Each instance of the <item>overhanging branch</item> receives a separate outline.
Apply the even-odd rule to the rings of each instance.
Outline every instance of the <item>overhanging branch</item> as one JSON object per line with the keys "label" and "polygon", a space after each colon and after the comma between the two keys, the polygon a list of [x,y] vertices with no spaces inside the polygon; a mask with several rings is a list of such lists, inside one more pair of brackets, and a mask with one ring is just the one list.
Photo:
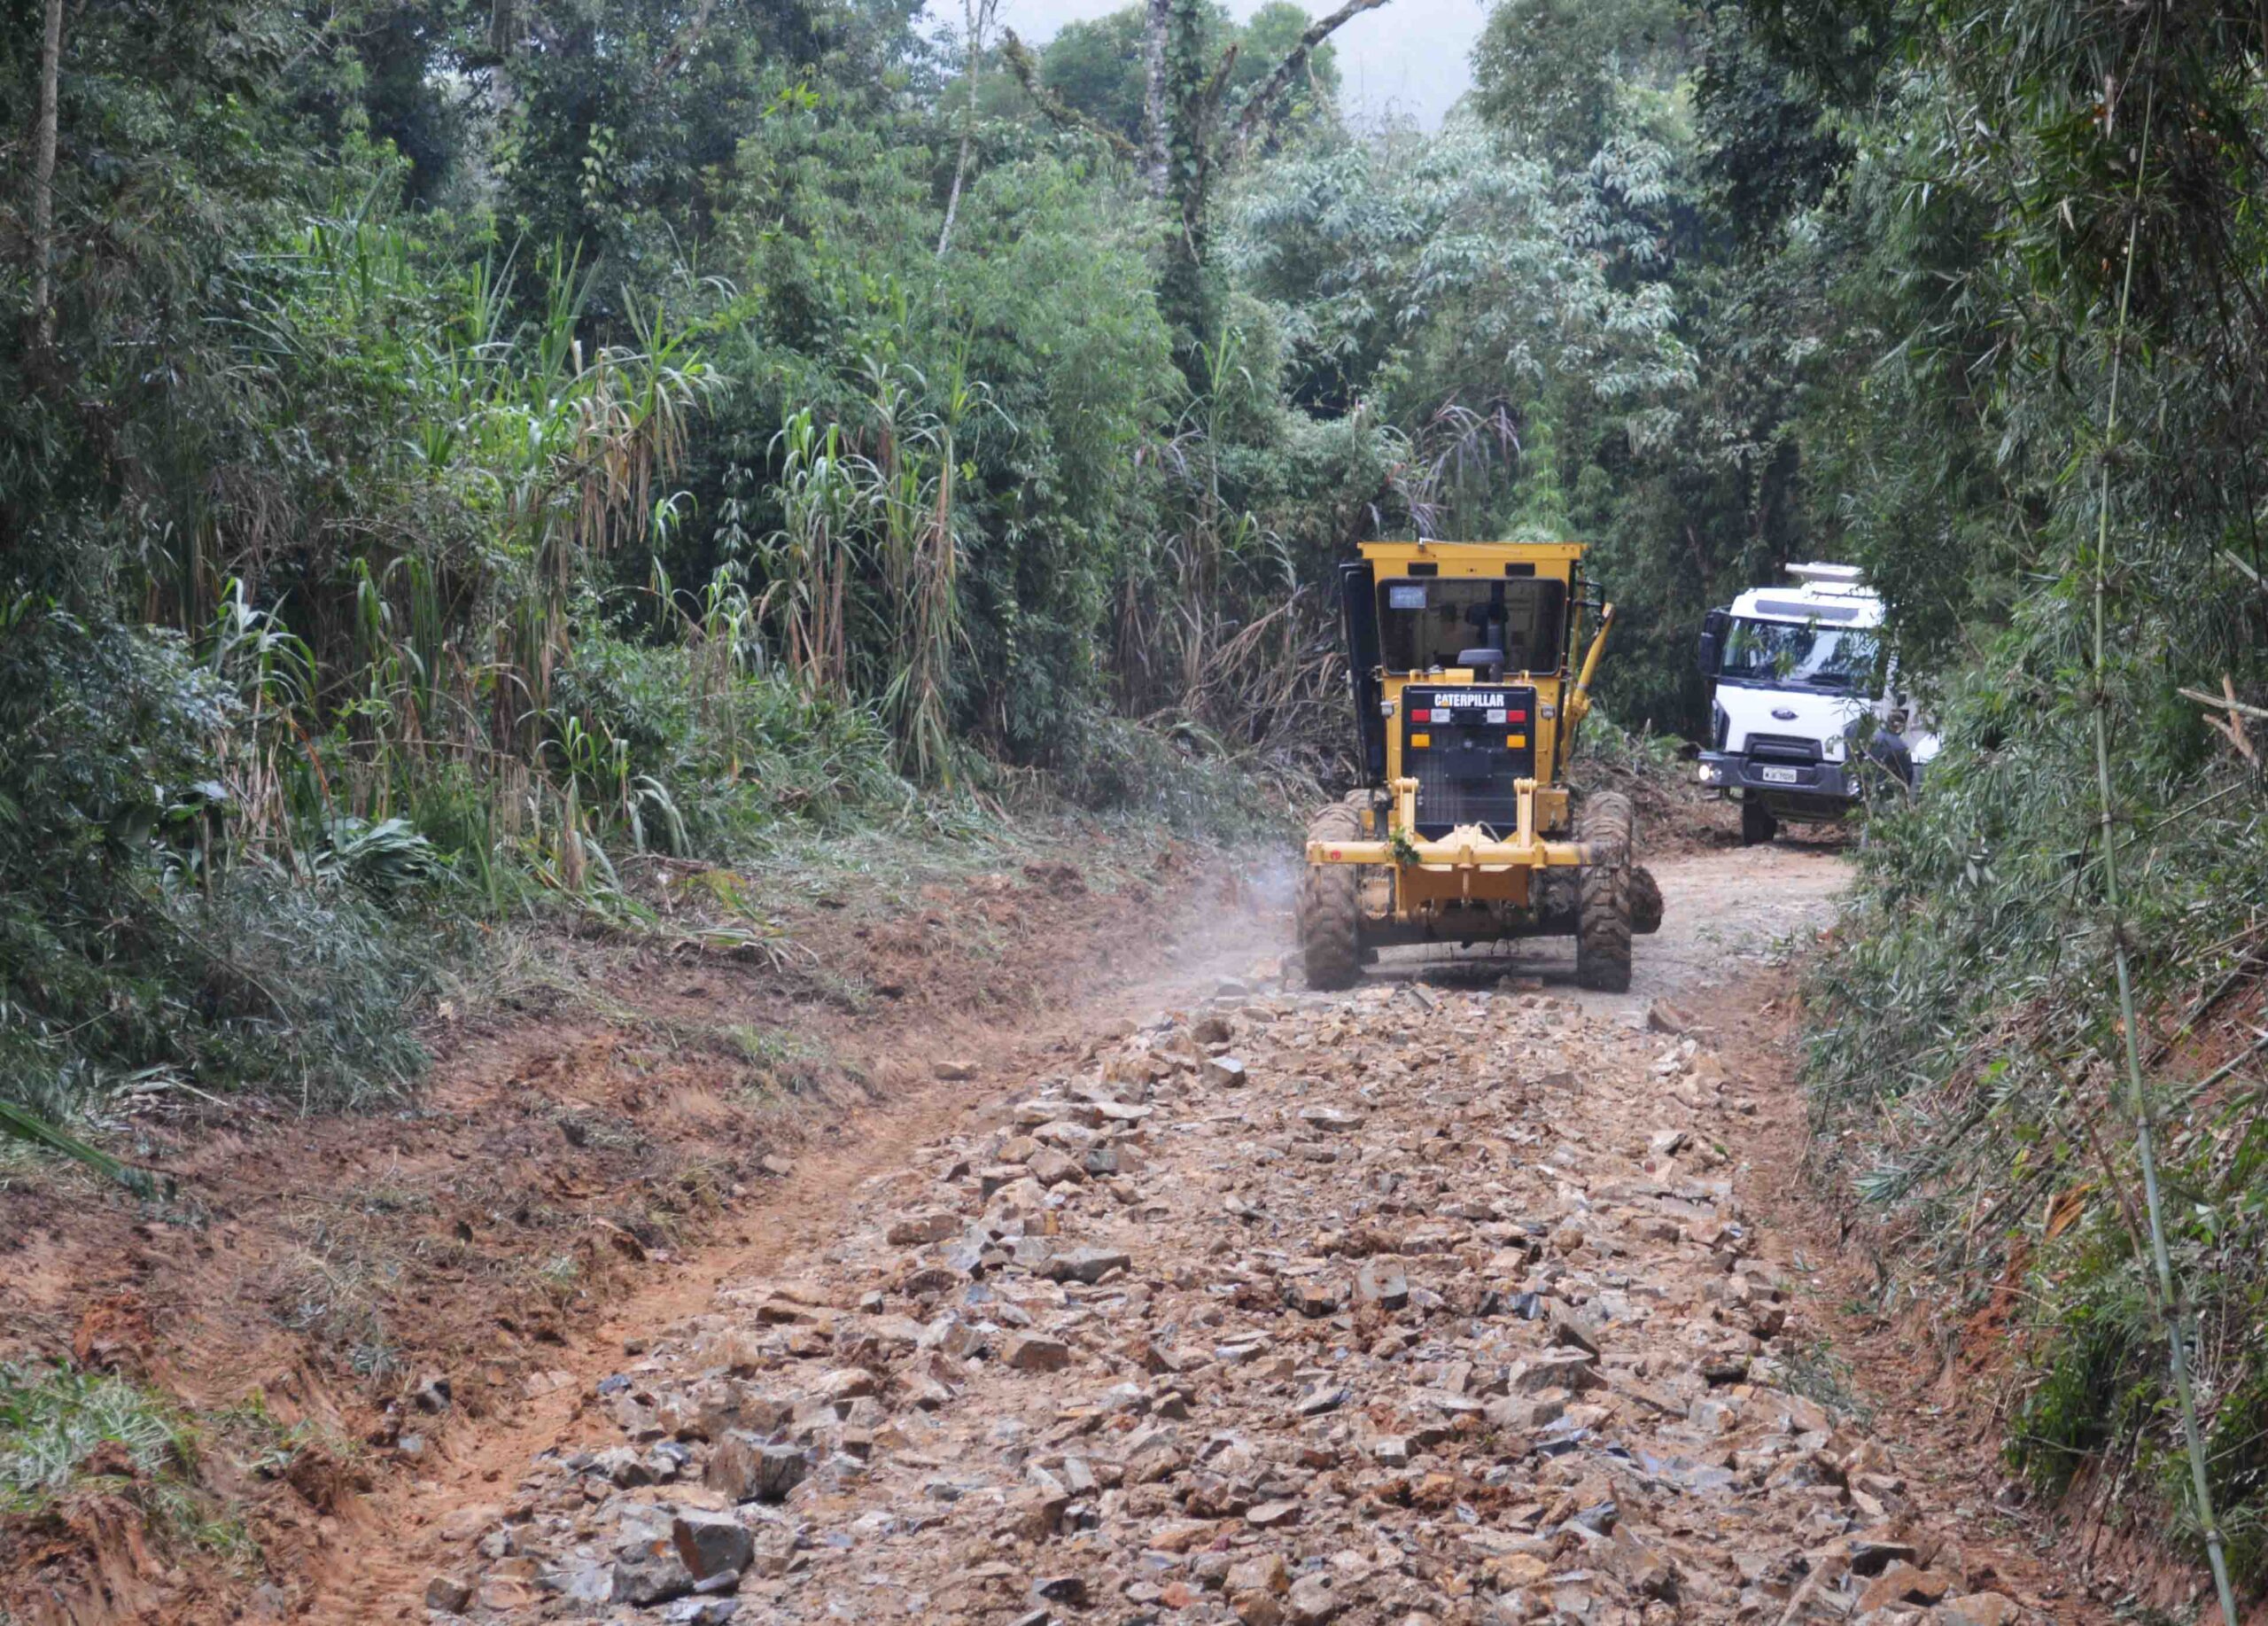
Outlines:
{"label": "overhanging branch", "polygon": [[1009,68],[1045,117],[1058,127],[1090,136],[1104,143],[1115,155],[1138,164],[1141,152],[1120,133],[1070,106],[1063,98],[1039,81],[1037,62],[1013,29],[1005,32],[1002,51]]}
{"label": "overhanging branch", "polygon": [[1239,114],[1231,139],[1239,149],[1246,144],[1275,102],[1284,94],[1309,61],[1315,48],[1353,17],[1386,4],[1386,0],[1348,0],[1339,10],[1314,22],[1303,33],[1298,43],[1254,93]]}

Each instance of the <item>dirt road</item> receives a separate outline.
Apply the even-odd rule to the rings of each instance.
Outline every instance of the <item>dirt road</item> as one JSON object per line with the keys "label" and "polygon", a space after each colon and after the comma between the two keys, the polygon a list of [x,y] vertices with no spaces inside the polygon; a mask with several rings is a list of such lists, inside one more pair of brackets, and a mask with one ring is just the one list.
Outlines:
{"label": "dirt road", "polygon": [[1541,984],[1601,1020],[1643,1016],[1656,999],[1706,1004],[1706,994],[1763,964],[1779,962],[1799,941],[1829,924],[1847,873],[1837,847],[1776,844],[1745,850],[1720,850],[1651,860],[1649,863],[1668,901],[1660,932],[1637,940],[1632,988],[1626,995],[1605,995],[1580,991],[1573,984],[1573,957],[1570,940],[1542,939],[1471,949],[1399,949],[1388,952],[1373,972],[1374,981],[1419,980],[1448,985],[1486,986],[1505,975]]}
{"label": "dirt road", "polygon": [[1782,945],[1827,922],[1845,870],[1833,852],[1778,847],[1675,859],[1657,866],[1669,912],[1628,997],[1577,994],[1556,947],[1500,962],[1397,954],[1348,996],[1287,993],[1272,975],[1287,923],[1268,905],[1176,975],[1166,1009],[1144,988],[1035,1074],[968,1057],[983,1086],[896,1122],[880,1114],[831,1164],[799,1175],[789,1225],[721,1258],[677,1315],[633,1314],[588,1358],[564,1358],[552,1404],[454,1445],[429,1477],[343,1535],[330,1619],[1024,1622],[1936,1622],[1946,1626],[2093,1619],[2005,1544],[1915,1439],[1826,1343],[1835,1316],[1794,1232],[1751,1205],[1792,1155],[1784,1054],[1768,1042]]}

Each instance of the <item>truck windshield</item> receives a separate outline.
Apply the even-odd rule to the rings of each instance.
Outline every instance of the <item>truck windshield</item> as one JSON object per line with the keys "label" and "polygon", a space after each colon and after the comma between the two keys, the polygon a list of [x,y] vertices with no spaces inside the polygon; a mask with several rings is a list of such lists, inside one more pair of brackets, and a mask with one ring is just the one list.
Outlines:
{"label": "truck windshield", "polygon": [[1554,579],[1434,578],[1386,580],[1379,587],[1380,659],[1386,670],[1406,672],[1457,665],[1464,650],[1483,648],[1502,650],[1507,672],[1557,671],[1562,660],[1565,584]]}
{"label": "truck windshield", "polygon": [[1818,624],[1743,619],[1733,619],[1724,639],[1718,675],[1723,681],[1763,687],[1846,690],[1873,680],[1876,657],[1876,638],[1871,631],[1821,626]]}

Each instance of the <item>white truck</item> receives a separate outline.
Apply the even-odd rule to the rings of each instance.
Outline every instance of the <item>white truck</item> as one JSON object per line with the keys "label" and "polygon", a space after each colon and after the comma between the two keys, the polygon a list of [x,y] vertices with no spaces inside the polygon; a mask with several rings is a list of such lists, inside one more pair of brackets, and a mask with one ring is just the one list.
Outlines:
{"label": "white truck", "polygon": [[1895,668],[1882,648],[1884,604],[1855,566],[1816,562],[1790,566],[1790,586],[1753,588],[1738,595],[1731,609],[1708,611],[1698,643],[1700,673],[1714,685],[1711,743],[1697,759],[1700,782],[1740,802],[1744,845],[1769,841],[1782,821],[1837,821],[1871,797],[1886,792],[1911,794],[1938,745],[1899,688]]}

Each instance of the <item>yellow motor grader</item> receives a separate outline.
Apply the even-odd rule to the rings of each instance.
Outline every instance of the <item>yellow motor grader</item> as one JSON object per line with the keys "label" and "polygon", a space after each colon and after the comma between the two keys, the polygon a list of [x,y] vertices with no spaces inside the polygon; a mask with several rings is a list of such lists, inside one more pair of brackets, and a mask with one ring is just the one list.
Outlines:
{"label": "yellow motor grader", "polygon": [[[1581,984],[1619,992],[1630,984],[1632,935],[1658,927],[1661,899],[1650,875],[1633,866],[1634,820],[1629,799],[1614,792],[1576,797],[1566,783],[1566,766],[1614,613],[1582,575],[1583,544],[1424,541],[1363,543],[1360,560],[1340,566],[1343,631],[1357,717],[1363,788],[1320,812],[1310,826],[1297,910],[1307,983],[1313,989],[1346,988],[1380,946],[1409,943],[1472,943],[1533,936],[1573,935]],[[1595,627],[1576,671],[1587,617]]]}

